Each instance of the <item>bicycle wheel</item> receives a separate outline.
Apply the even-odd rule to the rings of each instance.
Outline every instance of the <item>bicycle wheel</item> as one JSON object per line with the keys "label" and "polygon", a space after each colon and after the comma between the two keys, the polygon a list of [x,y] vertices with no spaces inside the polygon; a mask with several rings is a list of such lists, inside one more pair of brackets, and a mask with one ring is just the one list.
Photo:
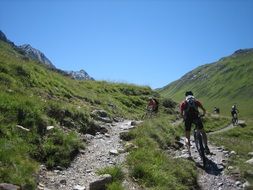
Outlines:
{"label": "bicycle wheel", "polygon": [[206,165],[205,149],[203,144],[202,135],[200,132],[196,132],[195,131],[194,136],[196,147],[203,162],[203,167],[207,166]]}
{"label": "bicycle wheel", "polygon": [[207,166],[206,165],[206,164],[205,149],[203,143],[202,134],[199,134],[199,142],[200,152],[199,152],[203,162],[203,167]]}

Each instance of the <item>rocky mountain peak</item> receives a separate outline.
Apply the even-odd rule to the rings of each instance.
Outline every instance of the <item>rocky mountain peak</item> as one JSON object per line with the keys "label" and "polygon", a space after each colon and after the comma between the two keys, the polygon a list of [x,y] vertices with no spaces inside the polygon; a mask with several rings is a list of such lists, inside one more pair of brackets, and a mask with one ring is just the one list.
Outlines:
{"label": "rocky mountain peak", "polygon": [[26,56],[30,57],[31,59],[36,60],[46,65],[51,68],[56,68],[52,63],[42,52],[37,49],[33,48],[32,46],[28,44],[25,44],[18,47],[19,48],[25,52]]}
{"label": "rocky mountain peak", "polygon": [[7,40],[7,38],[4,33],[0,30],[0,39],[6,42]]}
{"label": "rocky mountain peak", "polygon": [[67,72],[73,79],[80,80],[94,80],[94,78],[90,77],[87,72],[82,69],[79,71],[67,71]]}
{"label": "rocky mountain peak", "polygon": [[0,40],[1,40],[9,44],[20,51],[22,51],[25,56],[36,61],[38,61],[43,64],[45,64],[49,68],[62,74],[70,77],[77,80],[94,80],[94,78],[90,77],[87,72],[82,69],[83,70],[77,71],[64,71],[60,69],[57,69],[49,59],[39,50],[34,48],[29,44],[25,44],[20,46],[16,46],[12,41],[8,40],[8,39],[4,33],[0,30]]}
{"label": "rocky mountain peak", "polygon": [[15,44],[9,40],[8,39],[4,33],[0,30],[0,40],[4,41],[5,42],[10,44],[11,46],[15,46]]}

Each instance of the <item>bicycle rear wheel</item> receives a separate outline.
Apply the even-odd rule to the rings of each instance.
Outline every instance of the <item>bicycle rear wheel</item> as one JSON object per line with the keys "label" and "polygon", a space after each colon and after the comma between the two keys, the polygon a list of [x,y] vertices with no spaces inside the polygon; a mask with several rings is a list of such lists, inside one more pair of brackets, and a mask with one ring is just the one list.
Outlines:
{"label": "bicycle rear wheel", "polygon": [[206,167],[206,162],[205,149],[203,144],[202,135],[200,132],[194,132],[194,136],[196,147],[198,151],[203,163],[203,167]]}

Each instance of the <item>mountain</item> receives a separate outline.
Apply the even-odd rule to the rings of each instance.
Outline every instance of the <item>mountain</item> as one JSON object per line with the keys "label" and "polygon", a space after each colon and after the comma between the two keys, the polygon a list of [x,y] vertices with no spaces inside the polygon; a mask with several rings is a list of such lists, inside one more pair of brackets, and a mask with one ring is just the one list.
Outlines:
{"label": "mountain", "polygon": [[55,67],[51,61],[39,50],[32,47],[31,45],[27,44],[16,46],[12,41],[8,40],[8,39],[4,33],[0,30],[0,40],[1,40],[7,43],[13,47],[16,51],[20,53],[26,57],[39,62],[45,65],[49,68],[62,74],[66,76],[68,76],[76,80],[94,80],[94,78],[90,77],[88,73],[87,72],[83,70],[77,71],[64,71]]}
{"label": "mountain", "polygon": [[36,60],[46,65],[50,68],[56,68],[52,63],[42,52],[37,49],[33,48],[32,46],[28,44],[25,44],[17,47],[24,51],[25,55],[30,58],[34,60]]}
{"label": "mountain", "polygon": [[86,71],[82,70],[78,71],[66,71],[66,73],[70,75],[73,79],[80,80],[94,80],[94,78],[90,77]]}
{"label": "mountain", "polygon": [[179,102],[184,98],[185,91],[192,90],[197,98],[199,98],[203,103],[209,110],[211,112],[214,106],[221,107],[221,113],[229,116],[231,107],[235,103],[237,104],[240,111],[240,116],[249,117],[253,115],[253,108],[252,110],[253,102],[252,96],[253,94],[253,49],[242,49],[235,51],[232,55],[222,58],[218,61],[210,64],[206,64],[199,67],[187,73],[178,80],[173,82],[162,88],[158,91],[165,97],[169,97]]}

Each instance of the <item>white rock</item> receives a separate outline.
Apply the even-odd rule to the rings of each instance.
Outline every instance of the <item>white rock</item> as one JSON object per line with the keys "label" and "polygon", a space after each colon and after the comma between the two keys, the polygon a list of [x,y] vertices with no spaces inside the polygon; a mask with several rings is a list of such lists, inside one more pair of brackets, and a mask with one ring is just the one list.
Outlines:
{"label": "white rock", "polygon": [[241,184],[241,182],[240,181],[236,181],[235,185],[236,183],[236,186],[240,186]]}
{"label": "white rock", "polygon": [[245,162],[251,165],[253,165],[253,158],[251,159]]}
{"label": "white rock", "polygon": [[78,185],[74,186],[73,190],[83,190],[87,189],[83,186]]}
{"label": "white rock", "polygon": [[249,156],[253,156],[253,152],[249,152],[248,154]]}
{"label": "white rock", "polygon": [[119,155],[119,154],[118,150],[114,149],[112,150],[111,150],[108,152],[112,155]]}
{"label": "white rock", "polygon": [[54,126],[47,126],[47,129],[48,131],[54,129]]}

